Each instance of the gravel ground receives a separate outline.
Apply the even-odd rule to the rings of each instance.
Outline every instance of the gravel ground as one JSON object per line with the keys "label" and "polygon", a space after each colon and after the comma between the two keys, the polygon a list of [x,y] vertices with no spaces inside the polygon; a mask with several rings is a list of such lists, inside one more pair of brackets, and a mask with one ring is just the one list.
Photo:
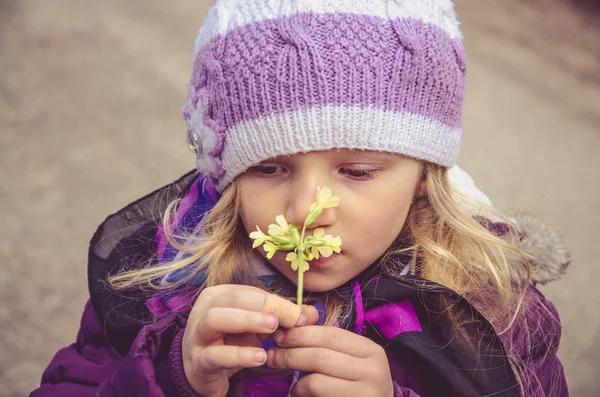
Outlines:
{"label": "gravel ground", "polygon": [[[193,40],[210,1],[181,0],[168,4],[158,0],[65,0],[59,1],[0,0],[0,257],[0,396],[24,396],[38,384],[41,373],[57,349],[73,342],[86,296],[86,250],[90,236],[106,215],[143,194],[174,179],[194,165],[185,143],[185,127],[180,115],[191,64]],[[456,0],[466,39],[470,70],[466,108],[466,133],[460,163],[499,206],[508,205],[529,209],[563,232],[575,258],[567,278],[542,290],[557,303],[565,326],[561,353],[573,396],[597,396],[595,375],[600,364],[600,317],[592,302],[599,302],[598,273],[592,271],[599,241],[600,171],[600,47],[596,43],[600,33],[599,2],[555,0]]]}

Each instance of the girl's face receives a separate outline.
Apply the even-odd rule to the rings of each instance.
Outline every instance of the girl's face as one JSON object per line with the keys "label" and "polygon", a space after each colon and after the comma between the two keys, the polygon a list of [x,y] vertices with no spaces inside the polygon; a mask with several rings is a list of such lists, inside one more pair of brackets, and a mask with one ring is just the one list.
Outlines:
{"label": "girl's face", "polygon": [[[304,274],[304,287],[306,291],[321,292],[329,291],[342,285],[363,271],[385,252],[401,231],[416,192],[423,187],[421,162],[398,155],[379,152],[343,149],[283,156],[267,160],[253,167],[242,175],[242,190],[241,217],[247,233],[255,231],[257,224],[265,233],[269,224],[273,224],[277,215],[283,214],[290,224],[302,225],[312,203],[316,201],[317,186],[330,187],[333,195],[341,198],[339,207],[326,209],[310,228],[325,228],[325,233],[342,238],[342,253],[310,263],[310,270]],[[297,282],[297,274],[285,259],[286,252],[277,252],[269,262],[293,282]],[[261,247],[256,249],[265,258],[265,251]],[[312,230],[307,230],[307,235],[312,235]]]}

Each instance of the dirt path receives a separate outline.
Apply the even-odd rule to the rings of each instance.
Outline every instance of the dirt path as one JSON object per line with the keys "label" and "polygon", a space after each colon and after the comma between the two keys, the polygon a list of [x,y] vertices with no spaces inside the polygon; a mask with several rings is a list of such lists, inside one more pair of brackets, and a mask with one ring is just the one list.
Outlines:
{"label": "dirt path", "polygon": [[[0,264],[0,396],[23,396],[34,387],[55,350],[73,341],[86,296],[86,245],[97,225],[107,214],[152,189],[170,181],[194,165],[186,146],[184,126],[179,114],[190,69],[193,40],[207,6],[192,0],[173,1],[168,7],[159,0],[60,1],[0,0]],[[600,317],[591,302],[598,302],[598,272],[593,272],[598,251],[600,195],[600,106],[600,20],[591,7],[582,12],[573,2],[498,0],[460,0],[456,2],[466,37],[470,68],[464,146],[460,161],[498,205],[506,203],[534,211],[564,233],[575,259],[568,278],[544,289],[561,310],[565,328],[561,352],[574,396],[592,396],[596,391],[594,373],[600,364]]]}

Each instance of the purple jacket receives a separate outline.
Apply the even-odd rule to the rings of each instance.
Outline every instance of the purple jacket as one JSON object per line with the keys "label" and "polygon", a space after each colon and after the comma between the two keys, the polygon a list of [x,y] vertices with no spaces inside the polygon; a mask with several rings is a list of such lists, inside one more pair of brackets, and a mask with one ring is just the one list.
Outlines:
{"label": "purple jacket", "polygon": [[[466,396],[496,395],[501,396],[568,396],[562,365],[556,356],[561,334],[559,318],[554,306],[533,286],[528,290],[522,314],[509,331],[500,336],[468,300],[441,286],[416,277],[407,277],[402,281],[366,276],[348,287],[353,307],[352,330],[369,338],[385,347],[396,389],[395,397]],[[173,199],[184,195],[198,176],[190,172],[179,180],[146,196],[107,218],[95,234],[90,245],[88,270],[91,299],[86,303],[76,342],[58,351],[42,376],[41,386],[29,395],[34,397],[67,396],[197,396],[184,376],[181,348],[187,313],[171,313],[156,320],[145,304],[147,296],[133,294],[113,294],[102,281],[122,267],[143,263],[156,255],[157,214]],[[254,391],[258,375],[248,369],[232,378],[229,396],[285,396],[291,384],[290,376],[261,378],[262,387]],[[543,265],[539,282],[547,282],[564,271],[568,258],[546,253],[549,264],[534,263],[534,271]],[[531,244],[543,234],[532,230],[530,219],[525,219],[522,233],[528,246],[546,246],[543,241]],[[449,332],[449,318],[464,325]],[[509,357],[518,358],[519,365],[511,367]],[[264,387],[265,381],[273,386]]]}

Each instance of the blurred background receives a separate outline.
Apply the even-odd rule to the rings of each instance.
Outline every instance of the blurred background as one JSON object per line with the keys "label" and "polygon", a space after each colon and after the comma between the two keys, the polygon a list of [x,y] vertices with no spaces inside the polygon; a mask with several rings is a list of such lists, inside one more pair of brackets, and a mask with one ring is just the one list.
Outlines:
{"label": "blurred background", "polygon": [[[211,1],[107,0],[100,1],[78,0],[47,1],[31,0],[0,0],[0,396],[23,396],[37,386],[42,372],[57,349],[73,342],[87,294],[86,273],[87,243],[98,224],[109,214],[142,195],[173,180],[193,166],[193,155],[187,150],[185,128],[180,114],[191,69],[194,38]],[[469,68],[464,145],[459,162],[499,207],[510,205],[531,211],[562,232],[574,258],[567,276],[541,290],[555,302],[562,316],[564,331],[560,352],[573,396],[598,396],[597,377],[600,364],[600,275],[596,269],[600,242],[600,3],[595,0],[457,0],[457,9],[465,36]]]}

